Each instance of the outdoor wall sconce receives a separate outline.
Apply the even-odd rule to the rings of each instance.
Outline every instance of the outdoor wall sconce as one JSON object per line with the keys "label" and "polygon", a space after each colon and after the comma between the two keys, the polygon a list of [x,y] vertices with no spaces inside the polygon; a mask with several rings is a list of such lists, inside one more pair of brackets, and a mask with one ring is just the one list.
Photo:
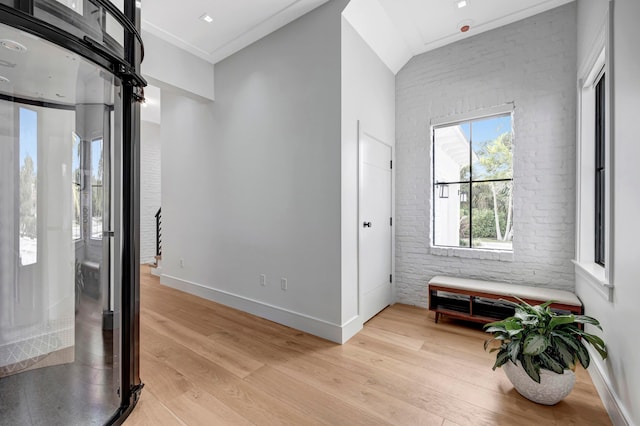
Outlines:
{"label": "outdoor wall sconce", "polygon": [[449,198],[449,185],[447,184],[438,184],[439,188],[439,198]]}
{"label": "outdoor wall sconce", "polygon": [[460,202],[467,202],[468,200],[468,196],[466,192],[460,190],[458,191]]}

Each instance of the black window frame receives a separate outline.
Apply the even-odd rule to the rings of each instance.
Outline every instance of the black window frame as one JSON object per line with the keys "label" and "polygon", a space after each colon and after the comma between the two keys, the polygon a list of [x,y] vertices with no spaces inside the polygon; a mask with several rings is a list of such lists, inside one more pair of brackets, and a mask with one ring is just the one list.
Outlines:
{"label": "black window frame", "polygon": [[595,209],[594,232],[594,262],[604,267],[606,251],[605,243],[606,237],[606,217],[605,213],[606,207],[606,105],[606,84],[605,73],[602,74],[594,85],[595,93],[595,164],[594,168],[595,176],[594,204]]}
{"label": "black window frame", "polygon": [[[501,182],[511,182],[513,191],[513,160],[511,165],[512,169],[512,174],[511,178],[497,179],[474,179],[473,170],[473,123],[479,121],[495,118],[506,117],[510,117],[512,122],[511,129],[513,133],[513,111],[474,117],[463,120],[440,124],[432,126],[432,146],[431,148],[432,160],[431,166],[432,170],[432,210],[431,214],[432,226],[432,246],[442,248],[454,248],[480,250],[493,250],[503,252],[512,252],[513,249],[509,250],[482,248],[473,246],[473,209],[472,205],[473,195],[473,184],[478,183]],[[439,195],[439,188],[444,185],[468,185],[467,202],[469,205],[469,241],[468,246],[454,246],[437,244],[435,236],[436,222],[435,207],[436,203],[436,199]],[[448,181],[437,181],[435,176],[436,152],[436,130],[440,128],[463,125],[469,123],[469,176],[468,180]]]}

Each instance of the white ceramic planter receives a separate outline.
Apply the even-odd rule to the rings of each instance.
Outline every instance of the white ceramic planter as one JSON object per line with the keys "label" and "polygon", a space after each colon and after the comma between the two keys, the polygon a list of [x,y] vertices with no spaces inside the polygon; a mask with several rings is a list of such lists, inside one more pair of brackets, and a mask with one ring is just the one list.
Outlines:
{"label": "white ceramic planter", "polygon": [[537,403],[547,405],[555,405],[567,396],[573,388],[575,383],[575,373],[570,370],[565,370],[563,375],[544,369],[540,369],[540,374],[541,382],[537,383],[529,377],[523,368],[519,364],[515,365],[509,361],[502,366],[503,370],[518,392],[526,398]]}

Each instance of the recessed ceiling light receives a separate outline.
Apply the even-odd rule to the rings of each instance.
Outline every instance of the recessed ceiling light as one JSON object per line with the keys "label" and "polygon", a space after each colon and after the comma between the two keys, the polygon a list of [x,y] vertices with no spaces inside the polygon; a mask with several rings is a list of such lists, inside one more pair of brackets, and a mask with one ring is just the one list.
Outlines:
{"label": "recessed ceiling light", "polygon": [[209,15],[206,13],[201,16],[199,18],[208,23],[212,23],[213,22],[213,18]]}
{"label": "recessed ceiling light", "polygon": [[463,8],[467,6],[468,4],[468,0],[456,0],[455,3],[458,9]]}
{"label": "recessed ceiling light", "polygon": [[137,8],[141,8],[142,2],[140,1],[136,1],[136,6]]}
{"label": "recessed ceiling light", "polygon": [[16,52],[25,52],[27,51],[27,47],[15,41],[7,39],[3,39],[1,40],[0,41],[0,46],[1,46],[9,50]]}
{"label": "recessed ceiling light", "polygon": [[1,76],[0,77],[0,83],[8,83],[11,81],[8,78]]}

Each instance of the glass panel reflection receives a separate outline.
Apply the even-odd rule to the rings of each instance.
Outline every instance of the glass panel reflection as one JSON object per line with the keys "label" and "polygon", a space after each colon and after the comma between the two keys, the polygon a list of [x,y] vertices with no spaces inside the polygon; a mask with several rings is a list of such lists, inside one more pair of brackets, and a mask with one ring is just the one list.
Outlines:
{"label": "glass panel reflection", "polygon": [[72,220],[72,240],[78,240],[82,238],[81,227],[81,203],[82,175],[83,173],[81,168],[82,148],[82,143],[78,135],[74,133],[72,137],[72,208],[73,213]]}
{"label": "glass panel reflection", "polygon": [[22,425],[37,424],[104,424],[120,407],[120,291],[115,285],[120,270],[110,260],[120,258],[119,245],[112,244],[113,238],[102,238],[102,229],[113,229],[112,202],[119,194],[118,179],[110,189],[109,168],[118,161],[111,161],[112,144],[122,140],[110,129],[120,129],[119,115],[112,112],[120,108],[117,82],[111,74],[58,47],[9,27],[0,24],[0,39],[10,40],[25,46],[24,50],[3,52],[2,59],[15,65],[4,70],[3,75],[11,82],[0,96],[0,275],[0,424]]}
{"label": "glass panel reflection", "polygon": [[104,201],[103,192],[103,143],[102,139],[96,139],[91,142],[91,201],[91,239],[102,239],[103,225],[103,205]]}
{"label": "glass panel reflection", "polygon": [[38,157],[38,114],[35,110],[19,107],[19,145],[20,149],[19,190],[19,201],[20,265],[25,266],[35,264],[37,260],[37,243],[38,239],[37,216],[38,183],[37,179]]}
{"label": "glass panel reflection", "polygon": [[83,15],[83,8],[84,0],[55,0],[59,3],[60,3],[68,8],[73,11],[79,14],[79,15]]}

